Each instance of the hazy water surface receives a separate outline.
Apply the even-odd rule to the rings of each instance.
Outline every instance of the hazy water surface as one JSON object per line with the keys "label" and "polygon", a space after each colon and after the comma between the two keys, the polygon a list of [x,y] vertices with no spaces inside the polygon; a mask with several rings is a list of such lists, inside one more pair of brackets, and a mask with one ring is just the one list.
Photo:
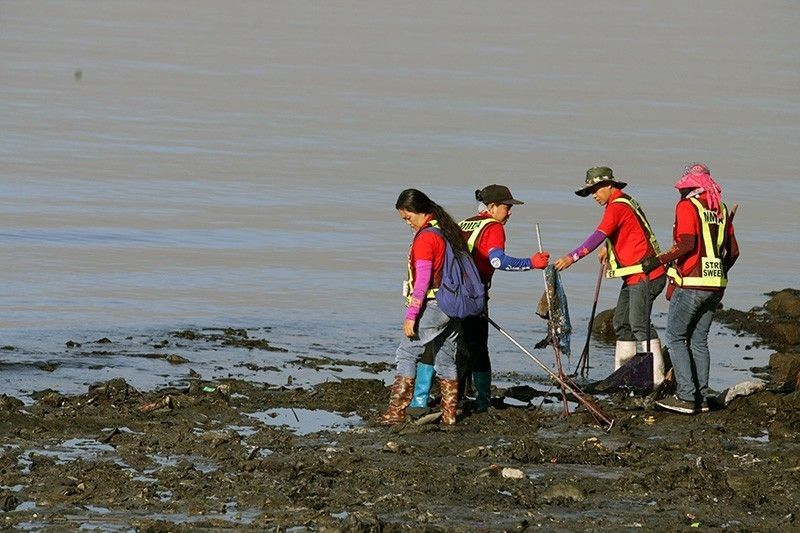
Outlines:
{"label": "hazy water surface", "polygon": [[[2,357],[9,365],[64,357],[63,341],[115,334],[149,336],[181,327],[272,327],[264,335],[299,352],[315,353],[319,346],[391,361],[402,313],[399,289],[410,235],[392,208],[399,190],[420,187],[461,219],[474,212],[473,190],[492,182],[506,183],[522,200],[508,226],[508,253],[525,257],[536,249],[534,223],[540,223],[545,247],[556,255],[575,247],[595,226],[602,211],[593,201],[573,195],[589,165],[608,164],[643,204],[663,246],[670,243],[675,180],[685,161],[708,161],[730,204],[740,203],[735,226],[743,250],[724,303],[742,309],[763,303],[763,292],[798,285],[800,129],[800,10],[788,2],[567,3],[407,2],[396,4],[290,2],[5,2],[0,11],[0,240],[5,275],[0,290],[0,337],[18,349]],[[529,345],[542,337],[545,325],[531,315],[543,287],[540,273],[497,273],[491,314]],[[576,333],[573,349],[580,352],[598,264],[590,258],[564,274]],[[497,335],[492,341],[496,370],[537,372]],[[86,362],[74,362],[74,376],[63,369],[39,377],[46,386],[84,388]],[[763,364],[766,352],[758,350],[752,362],[718,338],[715,357],[733,369]],[[132,381],[156,370],[119,361],[115,366]],[[605,283],[599,309],[614,305],[619,282]],[[0,386],[12,391],[22,369],[7,366]],[[666,303],[656,302],[656,326],[664,327]],[[155,383],[184,370],[163,369]]]}

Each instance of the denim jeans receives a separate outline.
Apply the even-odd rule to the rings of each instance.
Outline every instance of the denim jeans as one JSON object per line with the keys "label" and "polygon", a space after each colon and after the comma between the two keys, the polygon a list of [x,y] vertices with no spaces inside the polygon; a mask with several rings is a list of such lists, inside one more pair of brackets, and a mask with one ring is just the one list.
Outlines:
{"label": "denim jeans", "polygon": [[[650,318],[650,311],[652,303],[663,290],[666,284],[666,276],[661,276],[660,278],[646,282],[642,281],[632,285],[623,284],[618,299],[613,319],[613,325],[618,341],[647,341],[647,325]],[[658,338],[655,328],[651,327],[650,339]],[[649,302],[648,297],[647,285],[649,285]]]}
{"label": "denim jeans", "polygon": [[714,313],[723,296],[723,290],[711,291],[677,287],[671,298],[665,339],[668,345],[677,384],[676,394],[682,401],[701,401],[708,388],[710,357],[708,346],[708,335]]}
{"label": "denim jeans", "polygon": [[431,299],[426,302],[425,307],[417,322],[417,339],[404,338],[401,342],[396,351],[397,375],[414,378],[416,374],[416,363],[424,355],[426,343],[431,343],[431,348],[435,355],[434,360],[434,368],[440,379],[455,380],[457,376],[455,358],[457,341],[461,331],[461,320],[449,317],[440,310],[435,299]]}

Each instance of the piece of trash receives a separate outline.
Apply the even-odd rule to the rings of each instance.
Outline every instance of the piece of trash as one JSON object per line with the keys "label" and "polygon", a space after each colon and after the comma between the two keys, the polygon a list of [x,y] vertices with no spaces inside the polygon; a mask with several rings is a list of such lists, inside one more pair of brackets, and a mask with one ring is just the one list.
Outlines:
{"label": "piece of trash", "polygon": [[701,527],[702,523],[698,521],[699,522],[693,522],[690,526],[690,527],[694,528],[698,528]]}
{"label": "piece of trash", "polygon": [[383,448],[387,451],[395,453],[399,451],[400,447],[400,445],[396,442],[392,441],[388,441]]}
{"label": "piece of trash", "polygon": [[506,479],[523,479],[525,476],[523,471],[515,468],[505,467],[501,472],[502,477]]}
{"label": "piece of trash", "polygon": [[724,398],[724,404],[727,405],[734,399],[738,397],[748,396],[764,390],[766,386],[765,382],[755,381],[743,381],[729,388],[726,392]]}
{"label": "piece of trash", "polygon": [[171,396],[167,395],[158,401],[142,405],[138,408],[141,412],[145,413],[149,412],[163,408],[167,408],[172,409],[174,406]]}
{"label": "piece of trash", "polygon": [[654,425],[656,421],[655,417],[653,416],[648,416],[643,419],[645,423],[646,424],[650,426]]}
{"label": "piece of trash", "polygon": [[205,386],[202,389],[203,393],[204,392],[210,393],[215,391],[217,387]]}
{"label": "piece of trash", "polygon": [[415,424],[422,425],[436,422],[441,416],[441,412],[436,412],[430,413],[421,417],[415,421]]}

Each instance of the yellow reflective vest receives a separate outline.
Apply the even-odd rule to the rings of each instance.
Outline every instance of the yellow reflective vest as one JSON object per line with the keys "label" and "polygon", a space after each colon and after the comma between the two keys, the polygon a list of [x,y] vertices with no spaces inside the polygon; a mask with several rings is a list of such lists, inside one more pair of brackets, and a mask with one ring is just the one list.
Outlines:
{"label": "yellow reflective vest", "polygon": [[[639,273],[644,273],[641,264],[625,266],[620,266],[615,254],[611,241],[608,238],[605,240],[608,254],[607,258],[609,266],[606,272],[606,277],[611,278],[617,278]],[[654,254],[658,255],[660,251],[657,240],[639,204],[632,198],[626,196],[622,196],[613,200],[612,203],[622,203],[626,204],[631,208],[638,219],[647,237]]]}
{"label": "yellow reflective vest", "polygon": [[459,226],[464,235],[469,252],[472,253],[475,245],[483,229],[488,225],[495,222],[500,223],[496,219],[489,217],[483,217],[479,218],[471,218],[460,221]]}
{"label": "yellow reflective vest", "polygon": [[[403,294],[407,306],[410,305],[414,286],[414,277],[413,266],[411,262],[411,254],[413,246],[413,239],[411,245],[409,248],[407,266],[407,279],[403,284]],[[425,297],[429,299],[435,298],[436,293],[439,287],[435,287],[428,290]],[[428,223],[433,227],[439,228],[437,219],[433,219]],[[417,236],[425,228],[422,228],[414,237],[415,240]]]}
{"label": "yellow reflective vest", "polygon": [[667,270],[667,274],[679,287],[694,288],[724,288],[727,284],[727,275],[722,260],[720,252],[723,248],[726,236],[728,223],[728,211],[725,204],[721,204],[720,213],[708,209],[696,198],[689,199],[696,209],[702,232],[702,247],[700,251],[700,259],[687,275],[681,275],[677,269],[672,266]]}

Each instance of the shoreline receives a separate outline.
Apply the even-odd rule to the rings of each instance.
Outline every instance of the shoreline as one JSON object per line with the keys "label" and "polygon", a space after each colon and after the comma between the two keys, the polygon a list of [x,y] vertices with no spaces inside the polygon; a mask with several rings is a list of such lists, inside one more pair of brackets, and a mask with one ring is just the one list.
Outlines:
{"label": "shoreline", "polygon": [[[440,430],[436,424],[407,423],[389,429],[371,424],[388,402],[388,389],[381,378],[344,378],[307,387],[294,385],[285,377],[280,385],[225,378],[211,382],[190,376],[189,385],[139,392],[120,378],[94,385],[81,395],[63,395],[50,390],[37,393],[31,406],[9,396],[0,397],[0,497],[2,526],[32,529],[98,527],[105,530],[184,531],[212,528],[253,530],[298,528],[373,531],[413,530],[606,529],[628,527],[669,530],[695,526],[740,529],[773,529],[793,527],[800,503],[795,489],[800,481],[800,393],[791,382],[791,365],[768,369],[771,380],[764,391],[734,399],[725,409],[688,417],[656,410],[645,399],[618,393],[599,399],[603,410],[617,421],[607,434],[580,408],[568,417],[560,417],[557,398],[549,408],[537,409],[540,398],[497,405],[486,413],[463,416],[453,431]],[[770,359],[798,361],[793,346],[785,346]],[[300,363],[310,370],[332,362],[305,356]],[[519,387],[494,390],[495,396],[520,397]],[[338,366],[367,364],[345,359]],[[380,374],[385,366],[361,369]]]}

